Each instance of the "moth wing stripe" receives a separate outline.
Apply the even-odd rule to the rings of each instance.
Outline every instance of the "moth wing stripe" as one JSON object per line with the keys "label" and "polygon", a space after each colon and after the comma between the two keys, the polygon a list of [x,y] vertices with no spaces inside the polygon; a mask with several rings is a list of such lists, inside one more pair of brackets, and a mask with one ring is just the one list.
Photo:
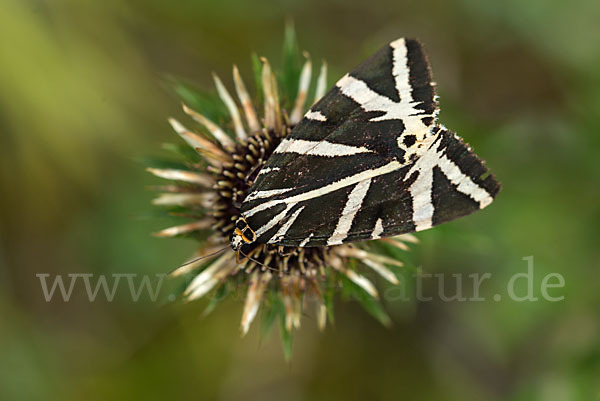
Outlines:
{"label": "moth wing stripe", "polygon": [[407,50],[405,39],[401,38],[389,44],[393,50],[393,63],[392,72],[394,76],[396,84],[396,89],[400,98],[400,103],[410,104],[413,102],[412,93],[412,88],[409,79],[410,70],[408,65]]}
{"label": "moth wing stripe", "polygon": [[383,112],[384,114],[380,116],[371,118],[371,122],[390,120],[402,120],[405,127],[405,132],[418,132],[430,129],[422,121],[422,117],[431,116],[413,106],[419,103],[401,101],[397,102],[375,92],[367,86],[365,82],[347,74],[338,81],[337,85],[343,94],[349,97],[358,103],[365,112]]}
{"label": "moth wing stripe", "polygon": [[341,244],[348,235],[355,217],[362,204],[371,184],[371,178],[358,183],[354,189],[350,193],[334,232],[328,240],[326,244],[330,245]]}
{"label": "moth wing stripe", "polygon": [[265,198],[277,195],[291,191],[294,188],[284,188],[282,189],[278,189],[259,191],[254,192],[248,195],[244,200],[245,201],[249,201],[257,199]]}
{"label": "moth wing stripe", "polygon": [[434,207],[432,201],[433,169],[425,169],[419,171],[419,174],[417,178],[410,187],[410,191],[413,202],[413,222],[414,222],[416,231],[419,231],[431,228],[433,224]]}
{"label": "moth wing stripe", "polygon": [[310,240],[313,236],[315,234],[311,233],[310,234],[307,238],[306,238],[303,240],[302,241],[299,245],[299,247],[304,247]]}
{"label": "moth wing stripe", "polygon": [[365,82],[347,74],[336,83],[336,86],[340,89],[341,93],[350,98],[359,104],[364,111],[386,111],[392,109],[395,103],[390,99],[375,92],[369,88]]}
{"label": "moth wing stripe", "polygon": [[258,205],[243,214],[246,216],[250,216],[280,203],[293,204],[327,194],[341,188],[352,185],[365,180],[390,173],[399,169],[404,165],[397,161],[393,161],[389,163],[374,169],[365,170],[350,176],[348,176],[337,181],[316,189],[310,190],[300,194],[292,196],[288,198],[271,200]]}
{"label": "moth wing stripe", "polygon": [[416,161],[414,165],[406,175],[407,180],[415,171],[419,173],[416,179],[408,189],[412,198],[413,220],[416,231],[424,230],[432,227],[433,221],[434,207],[432,203],[433,177],[433,168],[439,163],[439,155],[437,150],[438,142],[442,139],[442,135],[438,135],[425,153]]}
{"label": "moth wing stripe", "polygon": [[255,232],[256,237],[259,237],[266,232],[272,228],[282,220],[287,214],[292,207],[294,205],[288,205],[284,210],[275,216],[265,224],[257,229]]}
{"label": "moth wing stripe", "polygon": [[283,238],[287,232],[293,224],[299,215],[305,207],[306,206],[302,206],[292,214],[288,220],[283,224],[277,232],[268,242],[269,243],[275,243]]}
{"label": "moth wing stripe", "polygon": [[257,177],[261,175],[266,174],[273,171],[277,171],[281,169],[278,167],[265,167],[261,169],[257,175]]}
{"label": "moth wing stripe", "polygon": [[485,207],[493,201],[493,197],[484,189],[471,180],[467,175],[463,173],[458,165],[451,160],[443,153],[447,148],[437,151],[437,141],[443,137],[440,135],[438,138],[414,165],[406,176],[409,177],[416,171],[418,171],[418,176],[409,189],[413,202],[413,221],[416,226],[416,231],[420,231],[431,227],[433,218],[434,208],[432,201],[433,179],[433,169],[437,166],[453,185],[456,185],[458,191],[465,194],[478,203],[480,209]]}
{"label": "moth wing stripe", "polygon": [[441,155],[438,165],[441,170],[451,183],[457,186],[457,190],[467,195],[479,204],[480,209],[486,207],[493,201],[493,197],[484,189],[471,180],[468,176],[463,173],[458,166],[444,155]]}
{"label": "moth wing stripe", "polygon": [[319,121],[323,122],[327,121],[327,119],[325,115],[323,115],[321,111],[315,111],[309,110],[305,115],[304,117],[309,120]]}
{"label": "moth wing stripe", "polygon": [[326,156],[345,156],[354,155],[360,153],[371,153],[372,151],[364,147],[359,147],[334,143],[325,141],[312,141],[296,139],[284,139],[279,146],[275,149],[274,153],[296,153],[305,155]]}
{"label": "moth wing stripe", "polygon": [[371,235],[371,239],[377,239],[381,238],[381,234],[382,234],[384,229],[383,228],[382,219],[380,218],[378,218],[376,222],[375,226]]}

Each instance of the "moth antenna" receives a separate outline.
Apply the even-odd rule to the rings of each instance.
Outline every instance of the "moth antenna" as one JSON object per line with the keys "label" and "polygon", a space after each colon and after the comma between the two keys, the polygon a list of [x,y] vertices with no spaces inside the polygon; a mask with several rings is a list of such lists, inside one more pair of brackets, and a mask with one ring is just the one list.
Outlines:
{"label": "moth antenna", "polygon": [[212,253],[195,258],[181,265],[169,272],[169,275],[181,268],[196,262],[199,260],[213,256],[218,254],[230,247],[226,246]]}

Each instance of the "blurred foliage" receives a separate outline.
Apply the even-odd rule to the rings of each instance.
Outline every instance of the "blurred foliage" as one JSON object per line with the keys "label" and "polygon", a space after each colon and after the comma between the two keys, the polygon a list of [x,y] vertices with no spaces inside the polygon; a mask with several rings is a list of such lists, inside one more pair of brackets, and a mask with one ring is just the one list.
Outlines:
{"label": "blurred foliage", "polygon": [[[553,1],[357,1],[193,1],[167,2],[155,0],[3,0],[0,21],[0,255],[0,400],[142,399],[336,399],[553,400],[594,400],[600,396],[600,285],[598,280],[600,223],[600,90],[600,3],[592,0]],[[209,302],[185,304],[131,300],[123,285],[112,302],[86,300],[83,287],[75,290],[72,302],[45,302],[36,273],[65,274],[164,273],[192,252],[195,242],[158,240],[148,234],[170,224],[156,219],[145,186],[157,183],[134,161],[173,139],[165,117],[182,115],[176,95],[168,90],[170,77],[184,85],[212,90],[211,71],[228,78],[235,62],[248,83],[253,75],[251,53],[279,61],[285,19],[293,18],[301,47],[310,52],[314,61],[328,59],[331,83],[384,43],[401,36],[419,37],[427,46],[441,97],[441,120],[471,143],[505,185],[497,201],[483,212],[420,234],[422,243],[401,256],[428,273],[492,273],[480,290],[487,302],[385,302],[394,324],[384,329],[353,303],[336,303],[336,323],[320,335],[310,323],[294,334],[294,359],[286,365],[276,338],[259,339],[259,325],[242,341],[237,330],[242,299],[225,300],[214,313],[199,319]],[[534,255],[536,289],[546,274],[559,271],[566,279],[563,302],[493,302],[492,294],[503,293],[510,276],[527,269],[523,257]],[[436,293],[435,281],[425,281],[424,294]],[[177,283],[164,282],[164,295]]]}

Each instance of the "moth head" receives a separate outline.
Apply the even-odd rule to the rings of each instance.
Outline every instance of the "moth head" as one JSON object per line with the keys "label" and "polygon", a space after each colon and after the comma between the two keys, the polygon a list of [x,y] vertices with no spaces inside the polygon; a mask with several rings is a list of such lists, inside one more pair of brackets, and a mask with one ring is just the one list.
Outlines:
{"label": "moth head", "polygon": [[234,231],[231,237],[231,245],[234,250],[237,251],[244,245],[248,244],[252,244],[255,240],[256,236],[254,232],[249,226],[245,218],[242,216],[236,221]]}

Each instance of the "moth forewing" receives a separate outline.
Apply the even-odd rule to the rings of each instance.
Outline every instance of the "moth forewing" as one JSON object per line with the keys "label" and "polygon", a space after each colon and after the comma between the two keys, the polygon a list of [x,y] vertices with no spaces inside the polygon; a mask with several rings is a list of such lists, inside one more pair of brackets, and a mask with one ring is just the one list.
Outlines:
{"label": "moth forewing", "polygon": [[306,113],[304,117],[280,143],[262,168],[241,207],[241,215],[256,234],[254,242],[301,247],[328,246],[395,235],[422,230],[470,213],[488,205],[496,195],[500,186],[491,174],[484,180],[480,178],[487,170],[485,165],[459,137],[436,124],[438,107],[428,62],[420,42],[410,39],[399,39],[384,47],[341,79]]}

